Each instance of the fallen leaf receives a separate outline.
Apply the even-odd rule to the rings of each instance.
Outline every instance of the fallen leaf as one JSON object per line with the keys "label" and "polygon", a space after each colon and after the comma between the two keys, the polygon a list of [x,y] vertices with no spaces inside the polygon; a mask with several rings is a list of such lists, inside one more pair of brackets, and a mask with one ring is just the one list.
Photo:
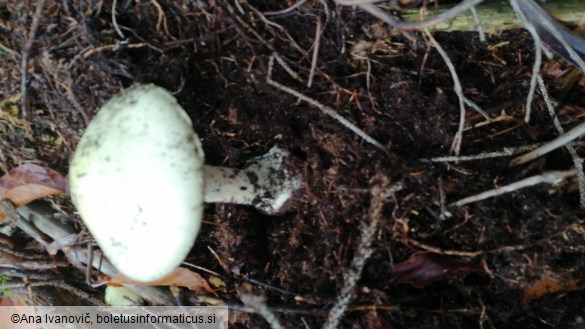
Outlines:
{"label": "fallen leaf", "polygon": [[201,291],[202,289],[210,293],[214,291],[213,290],[202,276],[185,268],[179,267],[170,274],[159,280],[148,282],[140,282],[134,281],[119,273],[111,277],[109,281],[105,282],[109,285],[114,285],[129,284],[149,286],[170,286],[185,287],[195,292]]}
{"label": "fallen leaf", "polygon": [[23,306],[31,306],[26,303],[25,298],[15,295],[0,297],[0,324],[3,329],[35,329],[39,327],[34,321],[7,321],[8,318],[14,319],[15,314],[19,316],[18,320],[22,320],[22,316],[26,316],[23,311],[24,311]]}
{"label": "fallen leaf", "polygon": [[0,201],[8,199],[17,207],[21,206],[37,199],[50,195],[65,192],[67,185],[66,179],[59,173],[49,168],[30,163],[29,162],[12,169],[6,174],[0,178]]}
{"label": "fallen leaf", "polygon": [[22,297],[15,295],[10,295],[12,296],[8,296],[0,297],[0,307],[17,306],[28,306],[24,299]]}
{"label": "fallen leaf", "polygon": [[585,285],[581,284],[578,284],[577,280],[569,277],[546,271],[540,279],[524,289],[524,295],[523,302],[525,307],[527,307],[529,303],[536,299],[555,293],[574,291],[585,290]]}
{"label": "fallen leaf", "polygon": [[476,271],[485,272],[485,268],[482,259],[481,261],[467,262],[444,255],[432,253],[421,253],[413,255],[405,261],[394,265],[392,273],[396,281],[400,283],[406,283],[418,288],[422,288],[442,279],[447,276],[458,273]]}

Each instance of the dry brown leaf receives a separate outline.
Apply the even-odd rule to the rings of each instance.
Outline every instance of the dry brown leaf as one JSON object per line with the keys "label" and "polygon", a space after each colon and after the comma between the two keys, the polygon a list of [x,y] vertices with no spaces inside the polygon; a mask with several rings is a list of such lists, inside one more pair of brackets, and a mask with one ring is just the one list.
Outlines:
{"label": "dry brown leaf", "polygon": [[585,290],[585,285],[579,284],[575,279],[547,271],[544,274],[541,279],[524,289],[524,295],[523,302],[525,307],[534,300],[555,293],[574,291]]}
{"label": "dry brown leaf", "polygon": [[444,255],[432,253],[421,253],[413,255],[405,261],[394,265],[392,273],[396,281],[400,283],[406,283],[418,288],[422,288],[437,281],[441,280],[446,276],[463,272],[480,271],[485,271],[482,261],[467,262],[463,261],[459,258],[455,258]]}
{"label": "dry brown leaf", "polygon": [[24,298],[16,295],[12,295],[10,296],[0,297],[0,327],[3,329],[35,329],[39,327],[34,321],[17,321],[17,323],[12,323],[15,321],[8,321],[8,319],[13,319],[14,314],[18,315],[20,320],[22,320],[22,315],[27,316],[22,314],[22,310],[20,307],[24,306],[28,306]]}
{"label": "dry brown leaf", "polygon": [[12,296],[8,296],[0,297],[0,307],[11,306],[28,306],[24,299],[21,297],[17,295],[10,295]]}
{"label": "dry brown leaf", "polygon": [[111,277],[107,284],[112,285],[129,284],[151,286],[168,286],[185,287],[195,292],[201,291],[202,289],[210,293],[214,291],[213,290],[202,276],[185,268],[179,267],[175,271],[163,278],[152,282],[136,282],[119,273]]}
{"label": "dry brown leaf", "polygon": [[67,183],[66,179],[59,173],[49,168],[30,163],[26,163],[10,170],[9,172],[0,178],[0,201],[7,199],[11,201],[16,207],[21,206],[39,198],[54,194],[61,193],[66,191]]}

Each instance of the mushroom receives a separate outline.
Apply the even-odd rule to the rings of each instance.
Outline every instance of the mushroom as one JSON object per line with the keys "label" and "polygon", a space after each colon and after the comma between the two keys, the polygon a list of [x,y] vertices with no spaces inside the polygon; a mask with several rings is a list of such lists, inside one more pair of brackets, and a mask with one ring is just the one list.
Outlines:
{"label": "mushroom", "polygon": [[180,265],[191,249],[200,227],[204,202],[216,202],[252,205],[269,214],[281,212],[296,190],[300,188],[302,179],[287,169],[286,160],[290,153],[275,146],[267,154],[256,159],[245,169],[205,166],[201,142],[193,130],[190,118],[169,91],[151,84],[134,86],[114,97],[101,108],[89,124],[78,144],[70,164],[69,183],[72,200],[86,226],[107,257],[122,274],[136,281],[155,281],[167,275]]}
{"label": "mushroom", "polygon": [[128,288],[123,286],[121,287],[107,286],[105,290],[105,296],[104,298],[107,305],[114,306],[138,306],[144,304],[144,299],[140,295]]}

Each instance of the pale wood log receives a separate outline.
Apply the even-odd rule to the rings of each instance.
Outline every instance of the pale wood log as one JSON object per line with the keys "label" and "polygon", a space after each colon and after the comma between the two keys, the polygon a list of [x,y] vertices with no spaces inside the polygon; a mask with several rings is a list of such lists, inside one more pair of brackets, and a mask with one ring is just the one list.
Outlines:
{"label": "pale wood log", "polygon": [[[480,17],[485,32],[491,34],[497,34],[504,30],[522,27],[507,1],[487,1],[476,7],[478,14]],[[585,0],[550,0],[541,4],[552,16],[561,21],[569,24],[576,25],[585,18]],[[476,31],[475,23],[471,12],[465,12],[452,20],[435,26],[435,30],[444,31]],[[417,21],[421,18],[419,9],[411,9],[402,11],[402,19],[406,21]],[[449,5],[440,5],[437,11],[435,7],[432,3],[429,7],[425,17],[441,13],[451,8]]]}

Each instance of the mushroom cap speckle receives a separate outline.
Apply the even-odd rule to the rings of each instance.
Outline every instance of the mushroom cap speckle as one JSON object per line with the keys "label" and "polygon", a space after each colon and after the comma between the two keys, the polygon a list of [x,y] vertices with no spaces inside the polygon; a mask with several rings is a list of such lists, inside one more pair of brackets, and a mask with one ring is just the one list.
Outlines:
{"label": "mushroom cap speckle", "polygon": [[72,199],[87,227],[107,257],[119,271],[131,279],[144,282],[157,280],[172,272],[184,259],[192,247],[199,229],[202,215],[204,180],[202,172],[204,154],[198,137],[192,128],[190,119],[174,97],[164,89],[150,84],[134,86],[114,97],[103,106],[91,121],[78,144],[70,164],[69,181]]}

